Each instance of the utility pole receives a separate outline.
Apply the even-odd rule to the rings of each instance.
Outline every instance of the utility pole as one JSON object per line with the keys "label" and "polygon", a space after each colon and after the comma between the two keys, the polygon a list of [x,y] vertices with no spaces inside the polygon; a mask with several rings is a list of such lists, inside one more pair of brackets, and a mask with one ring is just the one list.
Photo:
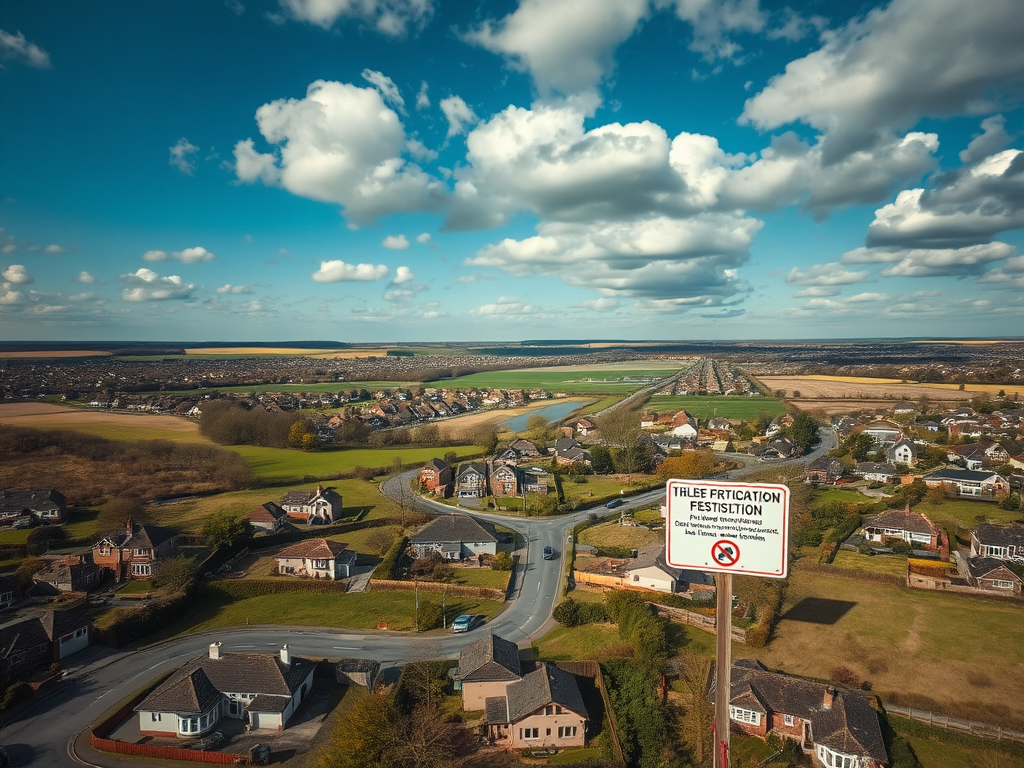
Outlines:
{"label": "utility pole", "polygon": [[717,597],[716,620],[717,653],[716,670],[715,733],[717,742],[713,748],[714,768],[729,768],[730,734],[730,723],[729,704],[731,696],[731,623],[732,601],[732,573],[717,573],[715,577]]}

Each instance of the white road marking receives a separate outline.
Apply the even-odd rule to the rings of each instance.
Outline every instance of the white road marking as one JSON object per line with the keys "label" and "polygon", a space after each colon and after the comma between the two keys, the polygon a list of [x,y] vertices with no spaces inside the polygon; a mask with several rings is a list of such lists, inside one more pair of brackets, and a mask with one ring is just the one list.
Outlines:
{"label": "white road marking", "polygon": [[363,646],[357,647],[350,647],[334,646],[333,649],[344,650],[363,650]]}

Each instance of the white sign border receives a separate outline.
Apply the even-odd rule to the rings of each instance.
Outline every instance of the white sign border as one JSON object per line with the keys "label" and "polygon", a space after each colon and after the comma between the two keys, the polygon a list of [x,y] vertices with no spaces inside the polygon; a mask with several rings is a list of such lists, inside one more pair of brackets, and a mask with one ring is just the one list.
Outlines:
{"label": "white sign border", "polygon": [[[681,479],[669,479],[666,484],[666,538],[665,561],[670,567],[705,572],[755,576],[769,578],[784,579],[788,577],[789,553],[789,527],[791,492],[788,486],[780,484]],[[781,490],[784,495],[783,501],[785,510],[781,526],[782,549],[781,558],[781,573],[746,570],[712,565],[688,563],[684,564],[671,562],[672,522],[672,488],[674,484],[695,487],[719,487]],[[721,538],[732,538],[727,535]]]}

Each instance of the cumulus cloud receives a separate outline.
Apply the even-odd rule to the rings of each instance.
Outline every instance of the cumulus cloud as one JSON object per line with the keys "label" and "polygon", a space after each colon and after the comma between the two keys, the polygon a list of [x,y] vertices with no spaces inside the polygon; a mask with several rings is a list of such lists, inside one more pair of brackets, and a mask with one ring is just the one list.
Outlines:
{"label": "cumulus cloud", "polygon": [[144,261],[151,262],[161,262],[169,259],[179,261],[186,264],[192,264],[210,261],[216,258],[215,254],[199,246],[185,249],[181,251],[169,252],[158,250],[151,250],[144,253],[142,257]]}
{"label": "cumulus cloud", "polygon": [[381,215],[396,212],[430,210],[439,207],[445,195],[443,185],[401,156],[406,146],[405,132],[398,114],[385,104],[378,90],[337,82],[317,81],[309,85],[305,98],[277,100],[257,109],[256,118],[261,134],[274,148],[274,154],[259,153],[251,139],[238,142],[235,148],[235,170],[240,181],[280,185],[294,195],[342,205],[348,218],[359,224],[370,223]]}
{"label": "cumulus cloud", "polygon": [[431,237],[430,233],[425,232],[416,236],[416,242],[421,244],[425,244],[431,241]]}
{"label": "cumulus cloud", "polygon": [[33,278],[24,265],[12,264],[2,273],[5,281],[15,285],[27,285],[35,282]]}
{"label": "cumulus cloud", "polygon": [[408,267],[404,266],[399,266],[396,271],[395,277],[393,279],[391,283],[395,285],[407,283],[414,279],[414,275]]}
{"label": "cumulus cloud", "polygon": [[1015,254],[1015,249],[1006,243],[995,242],[958,248],[922,248],[912,249],[890,248],[859,248],[842,255],[843,264],[871,264],[886,263],[894,265],[881,270],[883,276],[921,277],[979,275],[993,262],[1009,258]]}
{"label": "cumulus cloud", "polygon": [[81,271],[72,281],[82,284],[94,284],[96,281],[95,277],[88,271]]}
{"label": "cumulus cloud", "polygon": [[380,72],[366,68],[361,73],[362,78],[371,84],[379,91],[385,102],[396,108],[399,112],[404,113],[405,102],[393,80]]}
{"label": "cumulus cloud", "polygon": [[199,147],[192,144],[184,137],[176,142],[170,149],[170,153],[169,164],[187,175],[194,175],[196,165],[194,156],[199,152]]}
{"label": "cumulus cloud", "polygon": [[14,305],[22,303],[24,296],[21,292],[14,289],[11,283],[0,283],[0,305]]}
{"label": "cumulus cloud", "polygon": [[764,29],[767,20],[759,5],[758,0],[656,0],[657,5],[673,7],[678,18],[691,24],[694,34],[690,49],[701,54],[708,60],[736,58],[742,49],[732,36],[739,32],[756,33]]}
{"label": "cumulus cloud", "polygon": [[845,27],[825,35],[823,47],[791,63],[760,92],[746,102],[741,121],[769,130],[800,121],[827,133],[826,163],[873,144],[879,135],[912,127],[922,116],[943,117],[961,114],[983,114],[995,111],[1002,98],[1018,98],[1024,78],[1024,18],[1017,0],[992,0],[983,4],[965,4],[957,0],[897,0],[850,21]]}
{"label": "cumulus cloud", "polygon": [[49,54],[38,46],[26,39],[20,31],[13,35],[0,28],[0,60],[13,61],[38,69],[49,69],[51,65]]}
{"label": "cumulus cloud", "polygon": [[1024,227],[1024,152],[1010,149],[986,158],[977,164],[942,176],[937,181],[934,189],[914,189],[901,192],[895,202],[877,210],[868,230],[867,245],[948,248],[989,241],[1000,232]]}
{"label": "cumulus cloud", "polygon": [[469,314],[484,317],[493,317],[522,316],[534,314],[535,310],[533,306],[513,297],[500,297],[495,302],[482,305],[469,311]]}
{"label": "cumulus cloud", "polygon": [[439,105],[448,122],[447,138],[460,134],[465,133],[467,126],[475,123],[479,120],[473,111],[460,96],[454,95],[441,100]]}
{"label": "cumulus cloud", "polygon": [[417,92],[416,105],[417,110],[429,108],[431,104],[429,96],[429,87],[427,81],[422,81],[419,91]]}
{"label": "cumulus cloud", "polygon": [[569,94],[587,91],[596,87],[613,68],[613,53],[617,47],[631,36],[639,23],[650,12],[648,0],[565,0],[556,3],[545,0],[521,0],[517,9],[500,21],[487,20],[465,34],[466,41],[506,57],[509,65],[518,71],[529,73],[541,94],[555,92]]}
{"label": "cumulus cloud", "polygon": [[78,294],[68,295],[68,301],[79,303],[97,300],[98,296],[95,292],[83,292]]}
{"label": "cumulus cloud", "polygon": [[[428,286],[420,284],[418,285],[406,285],[401,288],[392,288],[385,292],[383,296],[384,300],[392,303],[407,302],[414,300],[418,294],[428,290]],[[392,281],[392,285],[398,282],[397,279]],[[411,273],[409,273],[408,279],[412,279]],[[407,268],[403,267],[399,270]]]}
{"label": "cumulus cloud", "polygon": [[431,18],[434,8],[434,0],[280,0],[281,7],[294,18],[328,29],[339,19],[354,19],[364,22],[383,34],[392,37],[404,37],[408,32],[421,30]]}
{"label": "cumulus cloud", "polygon": [[46,246],[42,249],[42,253],[56,255],[67,253],[66,249],[59,245],[55,244],[51,244]]}
{"label": "cumulus cloud", "polygon": [[833,286],[854,284],[864,281],[870,274],[866,271],[853,271],[845,270],[840,263],[834,262],[814,265],[805,271],[794,266],[785,279],[787,283],[814,286]]}
{"label": "cumulus cloud", "polygon": [[379,280],[388,274],[390,269],[385,265],[375,265],[364,263],[353,265],[340,260],[321,261],[320,269],[311,275],[313,281],[326,283],[339,282],[370,282]]}
{"label": "cumulus cloud", "polygon": [[840,294],[840,289],[827,286],[810,286],[800,290],[793,294],[793,298],[816,298],[836,296]]}
{"label": "cumulus cloud", "polygon": [[244,285],[238,285],[226,284],[216,289],[216,293],[221,294],[229,295],[252,294],[253,292],[252,288]]}
{"label": "cumulus cloud", "polygon": [[409,248],[410,242],[403,233],[399,235],[388,235],[381,243],[383,247],[394,250],[404,250]]}
{"label": "cumulus cloud", "polygon": [[875,303],[888,301],[892,298],[888,294],[875,292],[865,292],[851,296],[845,300],[847,304]]}
{"label": "cumulus cloud", "polygon": [[984,119],[981,123],[982,133],[974,137],[966,149],[960,153],[959,157],[962,162],[970,164],[981,161],[1005,148],[1013,138],[1005,130],[1005,118],[1001,115],[995,115]]}
{"label": "cumulus cloud", "polygon": [[126,284],[121,293],[122,300],[128,302],[140,302],[189,299],[195,289],[195,284],[186,283],[177,275],[161,277],[155,272],[146,268],[142,268],[133,273],[122,275],[120,279]]}

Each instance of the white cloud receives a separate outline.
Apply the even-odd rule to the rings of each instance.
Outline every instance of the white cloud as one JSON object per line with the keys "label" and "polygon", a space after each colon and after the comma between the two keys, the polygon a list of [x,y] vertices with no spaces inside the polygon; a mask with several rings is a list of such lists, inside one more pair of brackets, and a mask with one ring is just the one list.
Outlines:
{"label": "white cloud", "polygon": [[542,95],[554,92],[569,94],[587,91],[596,87],[614,66],[613,54],[618,45],[631,37],[638,24],[650,12],[648,0],[563,0],[557,3],[546,0],[521,0],[517,9],[500,21],[485,21],[465,35],[466,41],[505,56],[515,70],[529,72]]}
{"label": "white cloud", "polygon": [[816,297],[815,298],[838,296],[841,291],[837,288],[825,286],[810,286],[800,290],[793,294],[794,298]]}
{"label": "white cloud", "polygon": [[1008,145],[1012,139],[1005,131],[1005,118],[1001,115],[995,115],[984,119],[981,123],[982,133],[975,136],[965,150],[959,154],[960,160],[965,163],[975,163],[997,153]]}
{"label": "white cloud", "polygon": [[766,25],[766,17],[759,7],[758,0],[656,0],[658,5],[674,6],[676,15],[693,26],[694,36],[689,48],[701,54],[708,60],[736,58],[742,49],[732,38],[732,34],[740,32],[759,33]]}
{"label": "white cloud", "polygon": [[352,265],[340,260],[332,260],[330,261],[322,261],[320,269],[311,276],[314,281],[319,282],[369,282],[376,281],[386,276],[390,269],[385,265],[374,265],[366,263],[361,263],[357,265]]}
{"label": "white cloud", "polygon": [[828,286],[847,285],[862,282],[868,277],[869,273],[865,271],[856,272],[845,270],[840,263],[834,262],[814,265],[805,272],[794,266],[785,279],[787,283],[814,286]]}
{"label": "white cloud", "polygon": [[912,127],[922,116],[943,117],[959,114],[982,114],[995,111],[1002,95],[1019,98],[1019,87],[1024,81],[1024,18],[1018,0],[991,0],[982,4],[948,0],[897,0],[853,20],[839,30],[825,34],[822,48],[792,62],[759,93],[747,101],[741,120],[769,130],[798,120],[827,133],[826,163],[859,149],[870,147],[879,135]]}
{"label": "white cloud", "polygon": [[404,37],[409,30],[417,31],[423,28],[430,19],[434,9],[433,0],[280,0],[281,6],[295,19],[308,22],[328,29],[340,18],[359,20],[375,28],[378,32],[391,37]]}
{"label": "white cloud", "polygon": [[95,277],[88,271],[81,271],[72,281],[83,284],[94,284],[96,281]]}
{"label": "white cloud", "polygon": [[934,189],[913,189],[900,192],[895,202],[877,210],[868,231],[867,242],[868,246],[953,247],[989,241],[1000,232],[1024,227],[1024,152],[1012,148],[986,158],[974,165],[938,178]]}
{"label": "white cloud", "polygon": [[51,65],[49,54],[35,44],[28,41],[20,31],[13,35],[0,28],[0,60],[11,60],[32,67],[40,69],[49,69]]}
{"label": "white cloud", "polygon": [[783,19],[780,25],[769,30],[765,35],[770,39],[780,39],[795,42],[803,39],[809,35],[821,33],[826,27],[828,22],[824,17],[815,15],[807,17],[803,16],[789,8],[785,8],[782,13]]}
{"label": "white cloud", "polygon": [[448,122],[447,138],[466,132],[468,125],[475,124],[478,120],[477,116],[461,97],[454,95],[441,100],[439,105]]}
{"label": "white cloud", "polygon": [[850,297],[845,300],[847,304],[872,303],[885,302],[890,300],[891,298],[888,294],[873,292],[864,292]]}
{"label": "white cloud", "polygon": [[516,298],[510,297],[500,297],[493,303],[482,305],[469,311],[469,314],[484,317],[490,317],[521,316],[530,315],[535,313],[535,308],[531,305],[527,304]]}
{"label": "white cloud", "polygon": [[252,288],[244,285],[238,285],[226,284],[216,289],[216,293],[221,294],[233,295],[248,294],[252,294],[253,292]]}
{"label": "white cloud", "polygon": [[414,275],[408,267],[404,266],[399,266],[396,271],[395,277],[393,279],[391,283],[395,285],[407,283],[414,279]]}
{"label": "white cloud", "polygon": [[416,236],[416,242],[421,244],[425,244],[431,241],[431,237],[430,233],[425,232]]}
{"label": "white cloud", "polygon": [[370,223],[382,214],[436,209],[446,196],[443,185],[400,156],[406,146],[405,132],[398,115],[386,105],[376,89],[335,82],[317,81],[309,85],[305,98],[279,100],[261,106],[256,113],[257,124],[264,138],[275,147],[275,155],[256,152],[252,140],[239,141],[235,148],[236,172],[240,181],[279,184],[294,195],[342,205],[348,218],[358,224]]}
{"label": "white cloud", "polygon": [[196,165],[194,155],[198,154],[199,148],[192,144],[184,137],[176,142],[170,149],[170,155],[169,164],[187,175],[194,175]]}
{"label": "white cloud", "polygon": [[1006,243],[993,242],[959,248],[925,248],[911,249],[889,248],[859,248],[842,255],[843,264],[867,264],[886,263],[895,265],[882,270],[882,276],[923,277],[979,275],[989,263],[1009,258],[1015,254],[1015,249]]}
{"label": "white cloud", "polygon": [[10,283],[16,285],[24,285],[33,284],[35,281],[24,265],[12,264],[2,273],[5,280]]}
{"label": "white cloud", "polygon": [[422,161],[431,161],[437,159],[438,152],[429,148],[418,139],[414,138],[410,138],[406,143],[406,149],[411,156],[416,159]]}
{"label": "white cloud", "polygon": [[151,262],[160,262],[170,259],[179,261],[186,264],[192,264],[210,261],[216,258],[215,254],[202,247],[197,246],[174,252],[168,252],[160,250],[153,250],[145,252],[142,257],[144,261]]}
{"label": "white cloud", "polygon": [[8,283],[0,283],[0,305],[14,305],[22,303],[24,297],[22,293],[13,289],[12,284]]}
{"label": "white cloud", "polygon": [[490,280],[495,280],[494,276],[486,273],[475,273],[477,274],[464,275],[456,277],[454,281],[460,284],[469,284],[481,281]]}
{"label": "white cloud", "polygon": [[425,109],[430,107],[431,103],[429,96],[429,87],[427,81],[422,81],[416,99],[416,109],[419,110]]}
{"label": "white cloud", "polygon": [[83,292],[78,294],[68,295],[68,301],[79,303],[97,300],[98,296],[95,292]]}
{"label": "white cloud", "polygon": [[383,247],[394,250],[404,250],[410,248],[410,242],[403,233],[399,235],[388,235],[381,243]]}
{"label": "white cloud", "polygon": [[128,302],[142,302],[168,300],[182,300],[190,298],[195,288],[194,284],[186,283],[177,275],[161,277],[155,272],[146,268],[142,268],[133,273],[122,275],[120,279],[126,284],[121,293],[122,300]]}
{"label": "white cloud", "polygon": [[67,253],[66,249],[59,245],[55,244],[46,245],[42,250],[43,253],[57,255]]}
{"label": "white cloud", "polygon": [[405,102],[393,80],[380,72],[366,68],[361,73],[362,78],[371,84],[379,91],[385,102],[389,104],[404,114],[404,110]]}
{"label": "white cloud", "polygon": [[605,312],[614,310],[619,307],[619,302],[613,298],[604,297],[593,300],[581,302],[571,305],[572,307],[595,312]]}

